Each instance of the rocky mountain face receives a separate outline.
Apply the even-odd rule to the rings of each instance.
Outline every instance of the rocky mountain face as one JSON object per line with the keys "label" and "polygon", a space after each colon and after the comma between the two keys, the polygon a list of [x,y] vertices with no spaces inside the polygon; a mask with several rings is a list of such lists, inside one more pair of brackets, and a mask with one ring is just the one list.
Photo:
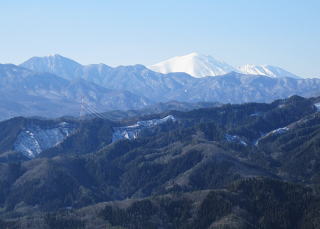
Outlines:
{"label": "rocky mountain face", "polygon": [[[18,229],[22,224],[27,228],[99,228],[103,227],[118,228],[259,228],[317,228],[320,222],[318,217],[319,185],[320,114],[318,108],[319,98],[307,99],[297,96],[277,101],[270,103],[250,103],[239,105],[222,105],[218,107],[204,108],[187,111],[171,111],[115,121],[93,118],[80,121],[69,119],[45,120],[18,118],[0,122],[0,171],[2,175],[0,179],[0,225]],[[17,143],[21,142],[21,137],[30,138],[26,133],[37,126],[37,144],[47,146],[32,159],[24,157],[24,153],[16,150]],[[115,132],[133,130],[137,134],[113,140]],[[28,147],[36,152],[37,148]]]}

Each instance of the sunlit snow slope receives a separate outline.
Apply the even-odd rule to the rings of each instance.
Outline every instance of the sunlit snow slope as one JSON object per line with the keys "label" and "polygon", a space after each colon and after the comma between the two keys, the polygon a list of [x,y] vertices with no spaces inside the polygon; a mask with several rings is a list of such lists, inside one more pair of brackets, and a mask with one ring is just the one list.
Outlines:
{"label": "sunlit snow slope", "polygon": [[268,76],[274,78],[284,78],[286,77],[299,79],[300,77],[283,69],[279,67],[268,65],[256,65],[248,64],[246,65],[240,66],[239,69],[241,73],[255,75],[263,75]]}
{"label": "sunlit snow slope", "polygon": [[220,61],[210,56],[196,53],[192,53],[184,56],[178,56],[148,67],[152,70],[160,73],[183,72],[190,74],[192,77],[200,78],[208,76],[213,76],[222,75],[233,71],[237,71],[235,68],[222,61]]}

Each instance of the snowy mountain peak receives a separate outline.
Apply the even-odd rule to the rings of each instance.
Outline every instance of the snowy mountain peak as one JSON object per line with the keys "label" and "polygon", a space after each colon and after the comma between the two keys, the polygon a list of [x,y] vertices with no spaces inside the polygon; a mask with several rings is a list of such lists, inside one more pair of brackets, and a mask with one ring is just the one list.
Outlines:
{"label": "snowy mountain peak", "polygon": [[286,78],[286,77],[299,79],[300,77],[281,68],[276,66],[266,65],[254,65],[250,64],[244,65],[238,68],[238,69],[224,62],[214,58],[212,56],[200,54],[196,52],[191,53],[183,56],[177,56],[153,65],[149,66],[148,68],[154,71],[166,74],[174,72],[184,72],[196,78],[200,78],[208,76],[212,76],[223,75],[232,72],[237,72],[245,74],[254,75],[262,75],[274,78]]}
{"label": "snowy mountain peak", "polygon": [[216,59],[208,55],[199,54],[199,53],[194,52],[186,55],[174,57],[154,65],[150,66],[149,65],[149,69],[158,72],[166,74],[166,73],[177,72],[183,72],[187,73],[196,78],[200,78],[208,76],[213,76],[222,75],[233,71],[237,71],[235,68],[222,61]]}
{"label": "snowy mountain peak", "polygon": [[286,77],[299,79],[300,77],[283,69],[279,67],[268,65],[258,65],[248,64],[239,67],[239,71],[245,74],[258,75],[263,75],[268,76],[274,78],[284,78]]}

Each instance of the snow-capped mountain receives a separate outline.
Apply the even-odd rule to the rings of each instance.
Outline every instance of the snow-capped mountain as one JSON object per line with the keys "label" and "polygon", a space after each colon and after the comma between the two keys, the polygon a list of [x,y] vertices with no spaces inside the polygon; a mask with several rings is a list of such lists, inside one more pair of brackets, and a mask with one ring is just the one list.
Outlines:
{"label": "snow-capped mountain", "polygon": [[220,61],[208,55],[204,55],[196,53],[192,53],[187,55],[174,57],[154,65],[149,66],[148,68],[154,71],[166,74],[176,72],[183,72],[197,78],[200,78],[208,76],[212,76],[223,75],[232,72],[239,72],[244,74],[255,75],[262,75],[274,78],[294,78],[298,79],[300,77],[281,68],[276,66],[266,65],[257,65],[247,64],[236,68],[222,61]]}
{"label": "snow-capped mountain", "polygon": [[263,75],[268,76],[274,78],[285,78],[287,77],[292,78],[296,78],[296,79],[300,78],[300,77],[281,68],[276,66],[266,65],[256,65],[248,64],[239,67],[239,70],[241,73],[253,75]]}
{"label": "snow-capped mountain", "polygon": [[199,78],[210,76],[224,75],[225,74],[233,71],[237,71],[237,69],[226,63],[218,60],[208,55],[199,54],[195,52],[184,56],[180,56],[174,57],[154,65],[149,66],[149,69],[158,72],[166,74],[166,73],[179,72],[184,72],[194,77]]}

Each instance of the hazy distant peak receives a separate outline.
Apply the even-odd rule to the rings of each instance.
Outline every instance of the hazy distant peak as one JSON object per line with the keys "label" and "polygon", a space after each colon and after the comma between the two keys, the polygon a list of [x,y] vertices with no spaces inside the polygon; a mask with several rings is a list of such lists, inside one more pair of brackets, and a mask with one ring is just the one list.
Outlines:
{"label": "hazy distant peak", "polygon": [[32,70],[36,72],[47,72],[55,74],[66,79],[69,79],[78,78],[76,74],[74,74],[80,71],[81,71],[82,65],[71,59],[62,56],[58,54],[53,54],[55,55],[51,55],[43,57],[33,57],[26,61],[21,64],[22,67]]}
{"label": "hazy distant peak", "polygon": [[21,64],[22,65],[26,63],[31,61],[46,62],[67,62],[75,64],[80,65],[80,64],[73,60],[69,58],[63,56],[59,54],[51,54],[47,56],[38,57],[38,56],[33,57]]}

